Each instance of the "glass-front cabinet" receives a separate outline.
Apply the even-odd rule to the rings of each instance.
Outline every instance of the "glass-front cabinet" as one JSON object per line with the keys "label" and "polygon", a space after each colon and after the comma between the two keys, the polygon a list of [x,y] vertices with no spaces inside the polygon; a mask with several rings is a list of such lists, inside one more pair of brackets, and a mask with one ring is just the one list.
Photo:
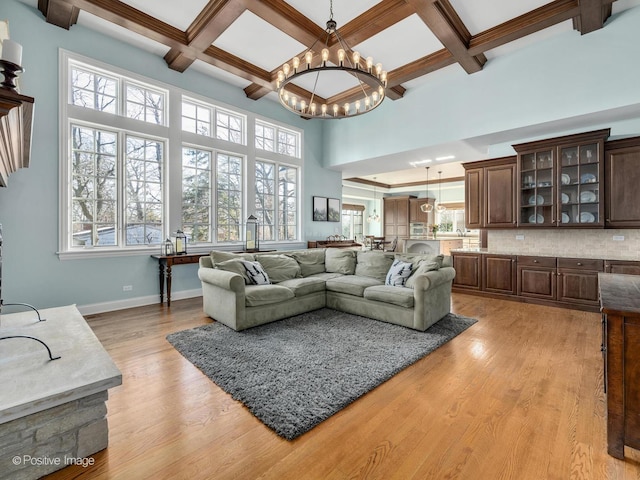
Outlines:
{"label": "glass-front cabinet", "polygon": [[531,152],[523,154],[520,159],[520,201],[519,224],[524,225],[534,224],[549,226],[553,225],[556,195],[555,190],[555,178],[554,171],[555,157],[553,149],[546,149],[539,151]]}
{"label": "glass-front cabinet", "polygon": [[560,168],[559,173],[560,213],[559,220],[564,227],[575,226],[597,226],[604,225],[603,212],[604,203],[601,201],[600,188],[602,173],[602,153],[601,146],[597,143],[590,143],[580,145],[560,147]]}
{"label": "glass-front cabinet", "polygon": [[601,186],[604,168],[603,163],[604,141],[609,135],[609,129],[517,145],[513,147],[518,153],[518,176],[519,182],[518,227],[565,227],[598,228],[604,226],[604,199],[601,195]]}

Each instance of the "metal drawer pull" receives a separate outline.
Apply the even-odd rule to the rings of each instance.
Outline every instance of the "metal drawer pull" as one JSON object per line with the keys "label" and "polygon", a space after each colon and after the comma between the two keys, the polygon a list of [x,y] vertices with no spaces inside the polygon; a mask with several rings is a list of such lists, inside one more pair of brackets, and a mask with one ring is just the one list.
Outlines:
{"label": "metal drawer pull", "polygon": [[577,262],[577,266],[582,266],[583,264],[581,262]]}

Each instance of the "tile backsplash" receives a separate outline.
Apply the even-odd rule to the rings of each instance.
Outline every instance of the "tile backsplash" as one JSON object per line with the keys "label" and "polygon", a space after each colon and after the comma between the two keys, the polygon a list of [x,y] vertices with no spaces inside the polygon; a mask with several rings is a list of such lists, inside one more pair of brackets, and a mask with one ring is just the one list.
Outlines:
{"label": "tile backsplash", "polygon": [[488,230],[487,247],[493,253],[553,256],[583,258],[596,258],[614,260],[629,260],[640,261],[640,230],[636,229],[511,229],[507,230]]}

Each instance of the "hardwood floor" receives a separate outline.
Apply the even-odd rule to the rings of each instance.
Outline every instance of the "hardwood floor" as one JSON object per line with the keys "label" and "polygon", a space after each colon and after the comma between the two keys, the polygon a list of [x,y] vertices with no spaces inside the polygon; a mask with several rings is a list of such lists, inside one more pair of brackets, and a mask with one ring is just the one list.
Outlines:
{"label": "hardwood floor", "polygon": [[86,317],[90,325],[123,373],[123,385],[110,391],[109,405],[110,448],[95,455],[94,467],[72,466],[48,476],[52,479],[161,479],[165,478],[206,479],[420,479],[640,479],[640,452],[627,448],[625,462],[606,454],[605,405],[599,314],[454,294],[452,311],[481,320],[471,328],[294,441],[282,440],[187,361],[164,339],[167,334],[210,322],[201,312],[201,298],[172,302],[171,310],[157,305]]}

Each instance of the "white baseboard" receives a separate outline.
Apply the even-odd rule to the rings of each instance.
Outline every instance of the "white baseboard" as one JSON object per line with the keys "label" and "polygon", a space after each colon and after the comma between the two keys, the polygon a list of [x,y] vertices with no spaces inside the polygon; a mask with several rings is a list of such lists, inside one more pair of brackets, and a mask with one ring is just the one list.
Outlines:
{"label": "white baseboard", "polygon": [[[159,303],[159,294],[109,302],[105,302],[85,305],[76,306],[82,315],[89,315],[120,310]],[[173,292],[171,297],[172,301],[202,296],[202,289],[185,290]]]}

